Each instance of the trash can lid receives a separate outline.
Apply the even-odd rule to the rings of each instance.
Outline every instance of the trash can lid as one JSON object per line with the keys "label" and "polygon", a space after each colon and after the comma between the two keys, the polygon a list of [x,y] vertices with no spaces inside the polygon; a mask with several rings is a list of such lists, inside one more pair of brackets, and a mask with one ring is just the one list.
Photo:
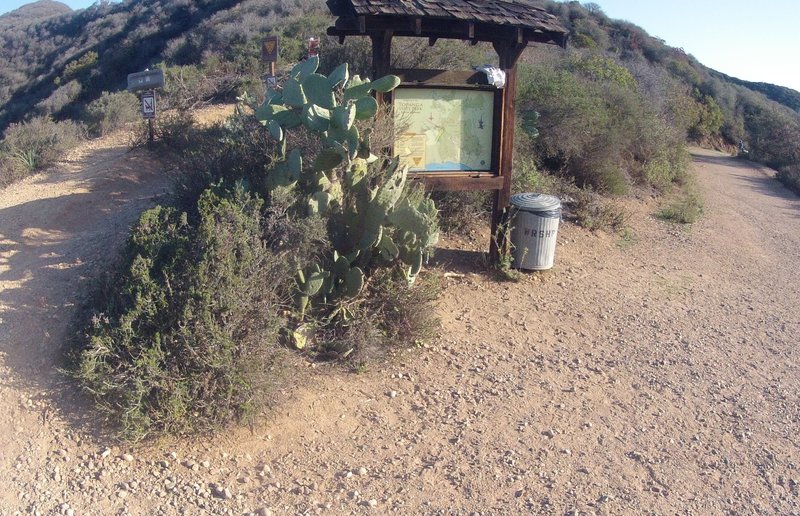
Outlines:
{"label": "trash can lid", "polygon": [[521,210],[529,212],[548,212],[561,209],[561,201],[555,196],[536,193],[521,193],[511,196],[510,203]]}

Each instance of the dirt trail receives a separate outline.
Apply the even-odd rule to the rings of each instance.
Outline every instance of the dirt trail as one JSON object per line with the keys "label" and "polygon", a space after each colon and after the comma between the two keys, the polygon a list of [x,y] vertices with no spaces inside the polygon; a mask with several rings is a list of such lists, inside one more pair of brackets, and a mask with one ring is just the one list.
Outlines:
{"label": "dirt trail", "polygon": [[120,446],[92,433],[91,412],[58,394],[63,385],[53,370],[74,300],[91,268],[123,239],[127,225],[162,187],[144,153],[92,149],[54,174],[33,179],[0,194],[0,230],[2,234],[0,363],[0,514],[23,512],[91,514],[312,513],[320,512],[485,513],[797,513],[799,509],[800,358],[798,352],[800,288],[795,280],[800,266],[800,201],[755,167],[715,152],[695,150],[695,167],[706,196],[706,216],[688,231],[654,219],[655,204],[630,204],[633,237],[624,240],[562,224],[554,271],[528,275],[519,283],[497,283],[482,271],[479,252],[485,242],[453,244],[437,253],[438,262],[465,276],[448,279],[439,307],[443,327],[439,341],[357,375],[326,369],[255,428],[231,430],[219,436],[153,443],[139,447]]}

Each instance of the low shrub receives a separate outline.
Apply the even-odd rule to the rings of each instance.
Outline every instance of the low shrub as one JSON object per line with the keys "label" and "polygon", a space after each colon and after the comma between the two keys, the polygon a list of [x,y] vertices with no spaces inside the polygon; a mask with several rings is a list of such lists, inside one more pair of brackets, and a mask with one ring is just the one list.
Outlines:
{"label": "low shrub", "polygon": [[800,165],[789,165],[781,168],[775,177],[784,184],[788,188],[800,196]]}
{"label": "low shrub", "polygon": [[239,189],[229,193],[206,190],[198,202],[198,219],[194,222],[173,208],[157,207],[144,213],[130,235],[120,272],[113,275],[100,295],[86,334],[85,346],[78,355],[74,374],[107,412],[120,422],[123,437],[137,439],[154,434],[209,430],[225,423],[253,415],[266,398],[270,385],[278,380],[283,351],[278,341],[284,324],[281,312],[290,303],[291,278],[295,268],[285,254],[264,245],[261,213],[262,201]]}
{"label": "low shrub", "polygon": [[628,213],[617,203],[608,200],[589,190],[573,188],[570,193],[565,193],[564,197],[569,215],[575,223],[590,230],[598,230],[610,232],[621,232],[628,224]]}
{"label": "low shrub", "polygon": [[475,228],[477,224],[485,224],[489,219],[492,206],[493,193],[484,191],[455,191],[449,192],[437,191],[432,193],[432,197],[439,211],[441,229],[446,232],[465,235]]}
{"label": "low shrub", "polygon": [[4,187],[23,178],[29,174],[26,168],[9,155],[3,152],[0,152],[0,187]]}
{"label": "low shrub", "polygon": [[112,131],[137,121],[141,118],[139,100],[137,96],[127,91],[114,92],[116,93],[103,92],[100,98],[93,101],[87,106],[85,117],[90,133],[97,136],[102,136]]}
{"label": "low shrub", "polygon": [[439,276],[435,274],[426,275],[418,280],[413,288],[409,288],[405,280],[387,270],[380,270],[373,275],[366,287],[365,295],[357,302],[349,305],[346,312],[340,312],[332,322],[318,321],[316,325],[318,329],[316,350],[322,358],[347,358],[355,368],[360,369],[376,359],[384,358],[389,352],[418,345],[436,337],[440,326],[433,304],[440,294]]}
{"label": "low shrub", "polygon": [[85,134],[83,126],[72,121],[56,122],[48,118],[38,117],[26,122],[9,126],[6,131],[4,140],[0,144],[0,152],[6,156],[6,160],[13,163],[13,169],[17,172],[7,175],[25,175],[33,173],[49,166],[62,157],[63,153],[77,145],[83,138]]}
{"label": "low shrub", "polygon": [[668,221],[683,224],[693,224],[701,217],[704,211],[704,203],[701,194],[692,185],[687,185],[663,208],[658,213],[659,218]]}

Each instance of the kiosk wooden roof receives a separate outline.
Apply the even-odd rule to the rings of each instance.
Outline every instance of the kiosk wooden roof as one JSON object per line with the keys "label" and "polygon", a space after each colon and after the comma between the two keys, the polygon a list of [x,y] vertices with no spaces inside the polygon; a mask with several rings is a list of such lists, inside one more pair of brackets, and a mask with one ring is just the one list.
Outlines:
{"label": "kiosk wooden roof", "polygon": [[332,14],[338,17],[335,26],[329,29],[328,34],[340,36],[359,35],[371,35],[389,30],[393,31],[394,36],[413,36],[435,38],[452,38],[465,40],[494,42],[504,40],[518,43],[527,42],[549,43],[566,46],[567,32],[559,23],[557,19],[539,6],[524,0],[329,0],[327,4]]}

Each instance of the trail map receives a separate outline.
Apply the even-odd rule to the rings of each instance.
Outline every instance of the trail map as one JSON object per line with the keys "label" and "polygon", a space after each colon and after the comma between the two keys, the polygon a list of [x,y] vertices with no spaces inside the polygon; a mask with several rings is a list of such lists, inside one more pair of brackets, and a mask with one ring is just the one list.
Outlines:
{"label": "trail map", "polygon": [[490,170],[492,159],[494,93],[490,91],[478,91],[431,88],[397,88],[394,97],[394,109],[395,127],[399,129],[395,142],[395,152],[409,167],[409,171],[456,171],[460,170],[481,171]]}

